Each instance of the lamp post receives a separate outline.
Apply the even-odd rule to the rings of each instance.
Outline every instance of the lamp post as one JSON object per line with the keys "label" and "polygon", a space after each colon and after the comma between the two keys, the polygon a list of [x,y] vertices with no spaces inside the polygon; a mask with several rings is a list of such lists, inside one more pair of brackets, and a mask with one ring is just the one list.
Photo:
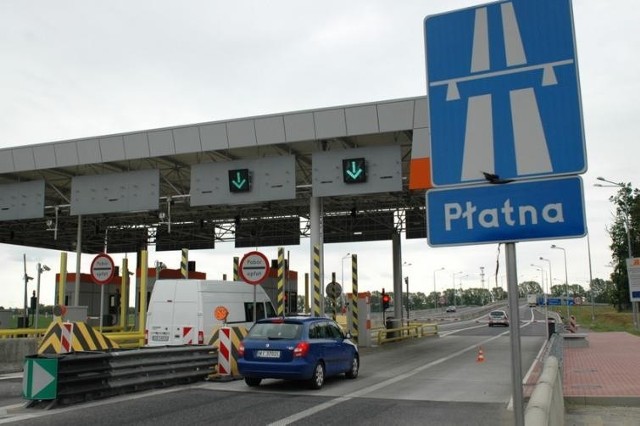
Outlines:
{"label": "lamp post", "polygon": [[484,270],[484,266],[481,266],[480,269],[481,284],[482,292],[482,296],[481,305],[484,306],[484,276],[485,278]]}
{"label": "lamp post", "polygon": [[341,262],[341,283],[343,287],[344,288],[345,288],[344,277],[344,260],[348,258],[348,257],[352,254],[348,253],[342,257]]}
{"label": "lamp post", "polygon": [[433,271],[433,275],[434,295],[434,309],[438,310],[437,309],[437,301],[436,282],[436,274],[438,271],[442,271],[446,269],[443,267],[440,268]]}
{"label": "lamp post", "polygon": [[458,275],[462,274],[464,272],[460,271],[458,272],[452,273],[452,277],[453,293],[453,305],[455,306],[457,305],[456,300],[455,278]]}
{"label": "lamp post", "polygon": [[39,314],[40,294],[40,290],[41,274],[46,271],[50,271],[50,268],[46,265],[41,265],[41,263],[37,263],[37,283],[36,298],[36,302],[34,318],[34,329],[38,329]]}
{"label": "lamp post", "polygon": [[544,269],[539,265],[532,264],[529,266],[531,266],[540,271],[541,275],[541,288],[544,293]]}
{"label": "lamp post", "polygon": [[28,321],[29,315],[28,311],[27,298],[28,288],[27,290],[28,285],[28,281],[32,280],[33,278],[27,275],[26,268],[26,254],[23,254],[24,274],[24,316],[22,326],[22,328],[27,328]]}
{"label": "lamp post", "polygon": [[[623,221],[625,228],[627,240],[628,256],[629,260],[633,258],[633,254],[632,247],[630,227],[631,227],[630,206],[625,204],[623,212],[624,214]],[[633,318],[634,326],[637,330],[639,327],[638,312],[638,308],[635,302],[631,301],[633,312]],[[608,180],[603,177],[597,177],[597,181],[598,180],[609,183],[613,186],[620,188],[626,188],[625,185]],[[631,283],[629,275],[629,271],[627,269],[627,273],[628,283],[629,289],[631,289]],[[595,186],[603,187],[603,185],[595,184]]]}
{"label": "lamp post", "polygon": [[[544,269],[540,266],[532,264],[530,265],[540,270],[541,272],[542,285],[543,287],[544,298],[543,298],[545,306],[545,316],[546,320],[544,321],[549,321],[548,312],[548,307],[547,296],[544,287]],[[547,340],[549,340],[549,327],[547,327],[546,334]],[[546,260],[546,259],[541,258],[543,257],[538,258],[541,260]],[[548,261],[549,263],[549,267],[550,269],[550,261],[547,260]]]}
{"label": "lamp post", "polygon": [[558,249],[563,251],[564,258],[565,274],[565,294],[567,310],[567,320],[571,319],[570,318],[570,312],[568,294],[568,281],[567,264],[566,249],[565,249],[554,244],[550,246],[553,249]]}
{"label": "lamp post", "polygon": [[[407,321],[407,325],[409,322],[410,303],[409,298],[409,277],[405,276],[404,280],[406,285],[406,301]],[[408,267],[413,265],[412,264],[408,262],[404,262],[403,265]]]}
{"label": "lamp post", "polygon": [[552,278],[551,260],[544,258],[540,255],[539,260],[547,262],[549,266],[549,277],[546,291],[544,301],[545,299],[545,305],[548,305],[547,297],[551,290],[550,289],[553,283]]}

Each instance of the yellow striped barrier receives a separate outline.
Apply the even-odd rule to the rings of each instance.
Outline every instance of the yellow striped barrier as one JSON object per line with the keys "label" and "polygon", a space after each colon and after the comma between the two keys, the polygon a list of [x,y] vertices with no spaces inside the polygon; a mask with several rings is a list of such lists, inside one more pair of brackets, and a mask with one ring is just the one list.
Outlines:
{"label": "yellow striped barrier", "polygon": [[379,345],[389,342],[403,340],[411,338],[418,338],[430,335],[438,335],[438,324],[429,324],[413,323],[406,326],[390,329],[383,328],[378,330],[377,341]]}

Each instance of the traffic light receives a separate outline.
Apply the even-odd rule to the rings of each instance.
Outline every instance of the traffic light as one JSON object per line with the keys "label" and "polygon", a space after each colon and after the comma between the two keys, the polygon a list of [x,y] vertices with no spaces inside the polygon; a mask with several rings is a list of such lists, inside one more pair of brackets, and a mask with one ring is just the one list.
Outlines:
{"label": "traffic light", "polygon": [[231,193],[249,192],[251,188],[251,182],[249,169],[237,169],[228,171],[229,182],[229,189]]}
{"label": "traffic light", "polygon": [[367,181],[366,164],[365,158],[354,158],[350,159],[343,159],[342,164],[343,182],[347,184],[359,183],[363,183]]}
{"label": "traffic light", "polygon": [[383,311],[389,308],[390,302],[390,297],[387,293],[386,295],[385,291],[383,287],[382,292],[382,297],[381,295],[382,302]]}

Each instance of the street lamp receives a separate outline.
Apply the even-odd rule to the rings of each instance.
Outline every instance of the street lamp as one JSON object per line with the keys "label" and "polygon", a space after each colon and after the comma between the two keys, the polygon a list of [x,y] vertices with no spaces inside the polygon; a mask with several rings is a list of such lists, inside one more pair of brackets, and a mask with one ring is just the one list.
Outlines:
{"label": "street lamp", "polygon": [[40,297],[40,290],[41,274],[46,271],[50,271],[50,268],[46,265],[41,265],[41,263],[37,263],[37,282],[36,301],[34,321],[34,329],[38,329],[39,313]]}
{"label": "street lamp", "polygon": [[341,278],[343,288],[345,286],[344,279],[344,260],[350,256],[352,254],[348,253],[342,257],[341,262]]}
{"label": "street lamp", "polygon": [[[541,255],[538,259],[547,262],[549,266],[549,278],[546,293],[550,293],[550,289],[553,283],[552,278],[551,260],[544,258]],[[545,294],[545,305],[549,304],[548,303],[547,300],[548,294]]]}
{"label": "street lamp", "polygon": [[433,275],[434,295],[434,309],[438,310],[437,309],[437,301],[436,282],[436,274],[438,271],[442,271],[446,269],[443,267],[440,268],[433,271]]}
{"label": "street lamp", "polygon": [[[624,214],[623,221],[625,228],[627,238],[628,258],[633,259],[631,236],[630,230],[631,226],[630,208],[631,207],[625,204],[623,212]],[[633,319],[635,328],[638,329],[639,327],[638,312],[637,304],[631,300],[633,311]],[[607,186],[612,186],[620,188],[626,188],[625,185],[608,180],[601,176],[596,179],[602,181],[612,184]],[[627,273],[628,283],[629,289],[631,289],[631,281],[629,276],[629,272],[627,269]],[[594,186],[605,187],[605,185],[596,184]]]}
{"label": "street lamp", "polygon": [[26,254],[23,254],[24,276],[24,316],[22,326],[22,328],[27,328],[28,320],[29,316],[27,302],[28,285],[28,281],[33,280],[33,278],[27,275],[26,268]]}
{"label": "street lamp", "polygon": [[[548,315],[548,307],[547,296],[544,289],[544,271],[542,267],[534,264],[530,265],[540,270],[541,272],[542,281],[544,297],[543,299],[545,304],[545,316],[547,322],[549,318]],[[546,335],[548,341],[549,338],[549,329],[547,326]],[[541,257],[538,259],[542,260],[546,260]],[[550,261],[549,264],[550,266]]]}
{"label": "street lamp", "polygon": [[455,282],[455,278],[458,274],[459,275],[464,273],[461,271],[453,273],[452,274],[453,294],[453,305],[456,306],[456,297]]}
{"label": "street lamp", "polygon": [[540,271],[541,275],[541,288],[544,293],[544,270],[542,266],[534,264],[529,265]]}
{"label": "street lamp", "polygon": [[[404,280],[406,285],[406,301],[407,321],[407,325],[409,322],[410,303],[409,298],[409,277],[405,276]],[[408,267],[413,265],[412,264],[408,262],[404,262],[403,265]]]}
{"label": "street lamp", "polygon": [[567,307],[567,320],[571,319],[570,318],[570,312],[568,294],[568,281],[567,264],[566,249],[565,249],[554,244],[550,246],[553,249],[558,249],[563,251],[564,258],[565,274],[565,295]]}

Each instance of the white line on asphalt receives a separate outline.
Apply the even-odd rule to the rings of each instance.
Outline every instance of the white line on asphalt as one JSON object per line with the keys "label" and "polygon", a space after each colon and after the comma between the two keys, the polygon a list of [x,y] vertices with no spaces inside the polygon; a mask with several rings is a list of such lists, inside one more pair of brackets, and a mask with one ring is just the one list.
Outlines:
{"label": "white line on asphalt", "polygon": [[388,379],[338,398],[336,398],[309,409],[300,412],[272,423],[269,426],[283,426],[288,425],[294,422],[310,416],[318,412],[354,398],[360,397],[403,380],[414,375],[419,372],[426,370],[475,349],[480,346],[504,336],[508,334],[508,330],[504,332],[451,354],[447,356],[431,362],[413,370]]}

